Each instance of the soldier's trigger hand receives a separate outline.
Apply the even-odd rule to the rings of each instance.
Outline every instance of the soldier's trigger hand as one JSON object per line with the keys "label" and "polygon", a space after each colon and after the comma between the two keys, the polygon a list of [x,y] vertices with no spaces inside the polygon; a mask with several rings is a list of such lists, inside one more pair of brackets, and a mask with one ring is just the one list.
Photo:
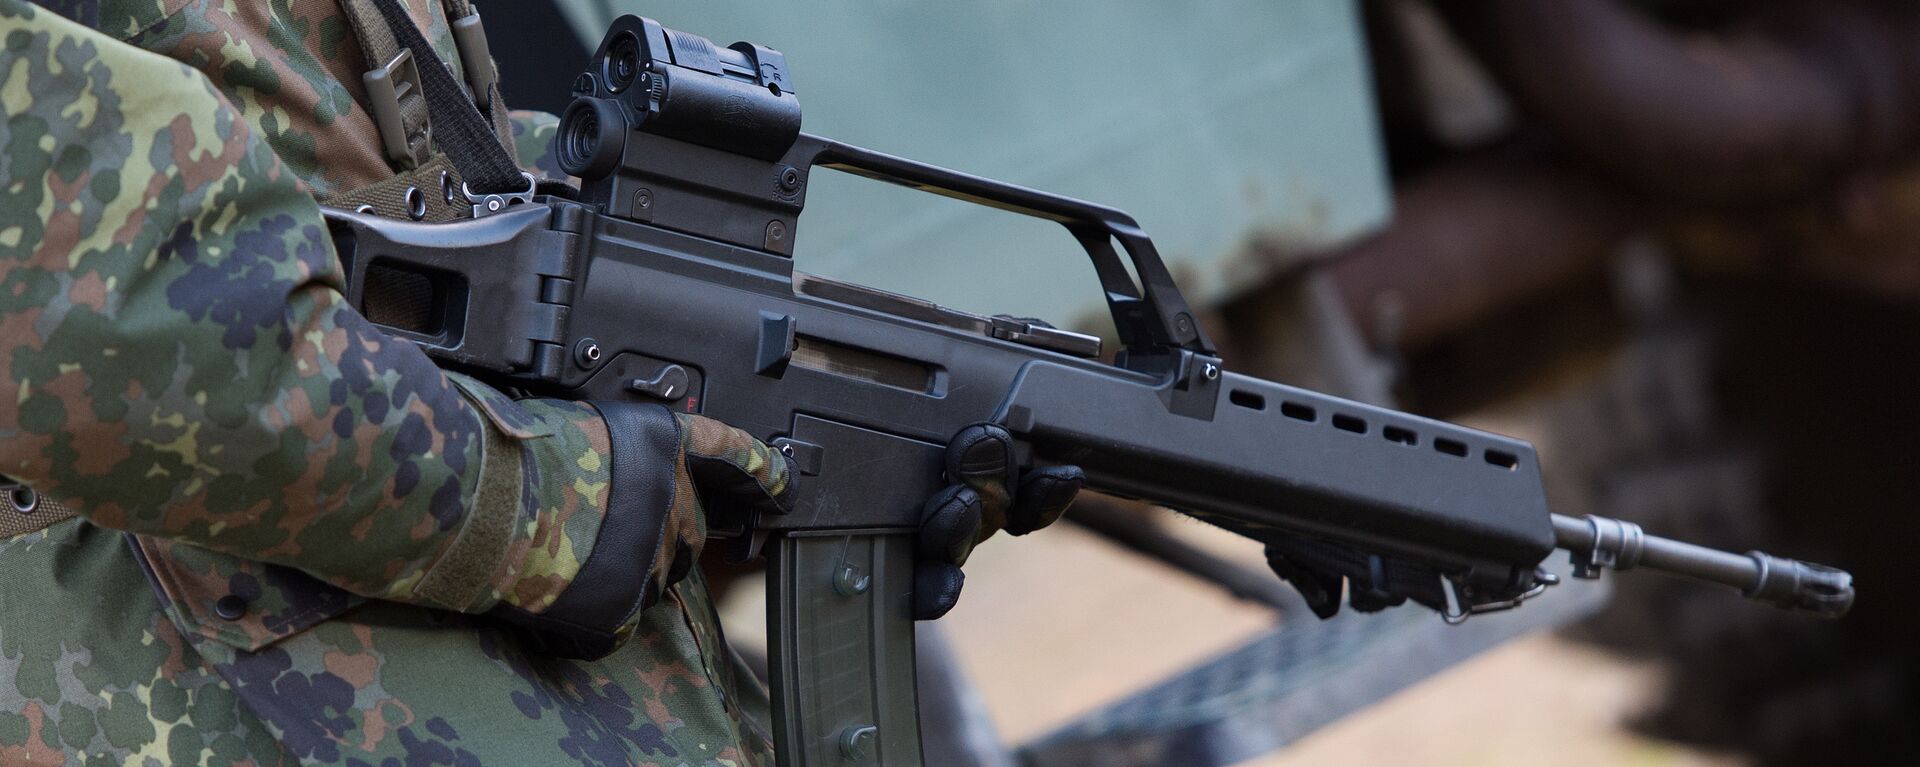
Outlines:
{"label": "soldier's trigger hand", "polygon": [[691,488],[707,512],[747,512],[776,514],[790,512],[793,504],[792,479],[795,475],[790,458],[741,430],[704,416],[675,412],[682,438],[681,451]]}
{"label": "soldier's trigger hand", "polygon": [[1013,535],[1024,535],[1052,524],[1067,510],[1084,483],[1084,474],[1077,466],[1047,466],[1026,471],[1023,476],[1016,463],[1011,434],[996,424],[977,424],[962,430],[950,441],[946,455],[945,476],[952,484],[934,495],[924,507],[914,584],[916,620],[939,619],[955,605],[965,580],[961,569],[975,546],[1002,529]]}
{"label": "soldier's trigger hand", "polygon": [[594,402],[609,431],[611,470],[606,514],[591,553],[572,582],[543,612],[503,611],[503,617],[530,630],[535,641],[552,654],[591,659],[609,654],[631,634],[641,612],[695,566],[706,535],[708,514],[783,513],[791,509],[793,472],[789,458],[743,431],[702,416],[673,412],[658,404]]}

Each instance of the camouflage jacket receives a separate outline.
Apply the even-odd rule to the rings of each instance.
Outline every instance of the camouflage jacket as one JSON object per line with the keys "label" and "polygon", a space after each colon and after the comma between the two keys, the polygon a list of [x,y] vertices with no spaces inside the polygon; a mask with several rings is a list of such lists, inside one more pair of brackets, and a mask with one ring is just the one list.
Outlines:
{"label": "camouflage jacket", "polygon": [[[732,662],[701,579],[690,577],[644,614],[632,642],[597,663],[536,656],[477,613],[502,603],[537,613],[577,575],[598,529],[607,492],[606,427],[587,406],[513,401],[471,380],[441,373],[415,348],[382,335],[344,303],[341,272],[314,201],[391,176],[363,104],[360,51],[334,0],[104,0],[90,28],[18,0],[0,1],[0,471],[40,493],[39,515],[78,514],[40,529],[2,503],[0,516],[0,764],[720,764],[771,761],[750,712],[764,705],[764,692]],[[448,25],[438,2],[411,0],[416,20],[456,67]],[[541,154],[552,122],[523,118],[518,129],[523,158]],[[476,533],[472,520],[504,507],[512,528]]]}

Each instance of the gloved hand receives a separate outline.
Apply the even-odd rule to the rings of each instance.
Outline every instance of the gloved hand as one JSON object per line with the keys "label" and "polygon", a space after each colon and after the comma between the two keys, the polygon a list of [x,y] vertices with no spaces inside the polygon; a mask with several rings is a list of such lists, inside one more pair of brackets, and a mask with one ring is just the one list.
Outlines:
{"label": "gloved hand", "polygon": [[998,425],[986,423],[966,427],[950,441],[946,456],[946,479],[953,483],[932,497],[924,507],[915,574],[915,619],[935,620],[955,606],[965,579],[961,569],[975,546],[1002,529],[1015,536],[1024,535],[1052,524],[1067,510],[1084,483],[1084,474],[1078,466],[1048,466],[1029,470],[1022,477],[1016,464],[1011,434]]}
{"label": "gloved hand", "polygon": [[633,630],[641,611],[694,568],[707,533],[707,513],[786,513],[793,505],[792,469],[789,458],[742,431],[710,418],[672,411],[661,405],[626,402],[594,402],[609,432],[611,469],[606,511],[589,557],[551,606],[537,614],[502,605],[493,613],[532,632],[534,641],[549,653],[575,658],[598,659],[619,646]]}
{"label": "gloved hand", "polygon": [[1298,591],[1316,616],[1327,620],[1338,613],[1343,599],[1356,611],[1368,613],[1403,604],[1409,599],[1436,610],[1444,610],[1445,600],[1439,571],[1425,566],[1363,553],[1343,546],[1297,537],[1278,537],[1268,541],[1265,553],[1271,569]]}

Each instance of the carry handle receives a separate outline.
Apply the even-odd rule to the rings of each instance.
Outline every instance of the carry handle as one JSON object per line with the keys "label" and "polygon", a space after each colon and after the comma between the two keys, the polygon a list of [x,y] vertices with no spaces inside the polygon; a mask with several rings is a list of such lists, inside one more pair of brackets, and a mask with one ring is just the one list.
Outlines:
{"label": "carry handle", "polygon": [[[1130,215],[1115,209],[910,160],[803,133],[788,158],[803,159],[811,166],[827,168],[1062,224],[1079,242],[1093,263],[1123,346],[1137,354],[1181,349],[1216,357],[1215,347],[1198,324],[1190,308],[1150,239]],[[1139,284],[1128,274],[1112,244],[1117,240],[1131,262]]]}

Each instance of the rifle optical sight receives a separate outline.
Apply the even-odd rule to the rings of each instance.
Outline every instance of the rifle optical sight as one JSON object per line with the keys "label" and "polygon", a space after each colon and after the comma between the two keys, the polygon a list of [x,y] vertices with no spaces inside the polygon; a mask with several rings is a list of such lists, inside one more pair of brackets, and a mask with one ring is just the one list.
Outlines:
{"label": "rifle optical sight", "polygon": [[558,129],[558,158],[565,171],[588,181],[606,176],[618,166],[628,130],[638,130],[750,157],[776,161],[792,146],[800,131],[801,113],[782,53],[744,41],[722,48],[703,37],[666,28],[653,20],[629,15],[616,20],[573,89],[576,100],[565,111]]}

